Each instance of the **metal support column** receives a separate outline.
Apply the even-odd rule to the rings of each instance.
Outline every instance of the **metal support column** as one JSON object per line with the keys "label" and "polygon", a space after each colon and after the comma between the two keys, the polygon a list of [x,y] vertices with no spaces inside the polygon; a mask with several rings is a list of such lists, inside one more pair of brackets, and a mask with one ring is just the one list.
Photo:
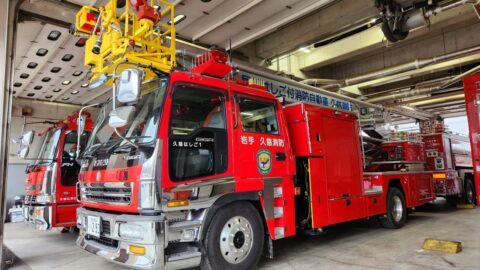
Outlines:
{"label": "metal support column", "polygon": [[16,24],[16,16],[19,5],[24,0],[2,0],[0,3],[0,112],[0,188],[0,269],[5,269],[4,265],[5,257],[3,241],[5,209],[6,205],[5,198],[6,189],[8,157],[9,133],[11,114],[11,103],[12,99],[11,90],[11,76],[13,69],[13,64]]}

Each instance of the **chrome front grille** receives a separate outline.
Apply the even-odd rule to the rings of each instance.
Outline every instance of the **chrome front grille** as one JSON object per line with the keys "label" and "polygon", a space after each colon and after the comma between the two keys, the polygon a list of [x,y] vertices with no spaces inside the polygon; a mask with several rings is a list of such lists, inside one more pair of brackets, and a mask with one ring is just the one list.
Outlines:
{"label": "chrome front grille", "polygon": [[108,247],[117,248],[118,246],[118,240],[116,240],[106,237],[100,236],[102,237],[97,237],[90,235],[86,235],[85,238],[90,241],[94,241]]}
{"label": "chrome front grille", "polygon": [[115,182],[113,183],[97,183],[81,184],[81,199],[84,201],[97,202],[113,204],[129,205],[131,203],[132,193],[132,183]]}
{"label": "chrome front grille", "polygon": [[101,232],[104,234],[110,235],[111,233],[111,228],[110,221],[108,220],[102,220],[101,223],[102,223],[101,226]]}

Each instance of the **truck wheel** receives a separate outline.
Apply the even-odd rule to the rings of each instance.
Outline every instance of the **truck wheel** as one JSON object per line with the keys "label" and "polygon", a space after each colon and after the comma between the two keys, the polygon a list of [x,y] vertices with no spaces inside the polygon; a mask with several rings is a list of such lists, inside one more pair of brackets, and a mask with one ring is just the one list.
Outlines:
{"label": "truck wheel", "polygon": [[475,204],[476,200],[476,195],[474,185],[472,179],[467,179],[465,186],[465,200],[466,204]]}
{"label": "truck wheel", "polygon": [[405,198],[403,193],[399,188],[393,187],[389,189],[387,197],[387,210],[386,217],[381,217],[381,223],[383,227],[391,229],[397,229],[403,227],[406,221],[407,210],[406,207]]}
{"label": "truck wheel", "polygon": [[445,198],[448,204],[453,207],[456,207],[459,202],[459,197],[456,195],[447,195]]}
{"label": "truck wheel", "polygon": [[204,252],[201,264],[201,269],[205,270],[228,269],[234,270],[255,269],[263,251],[264,237],[264,229],[262,220],[256,208],[251,204],[247,202],[237,202],[229,205],[218,210],[213,217],[206,233],[206,237],[204,241]]}

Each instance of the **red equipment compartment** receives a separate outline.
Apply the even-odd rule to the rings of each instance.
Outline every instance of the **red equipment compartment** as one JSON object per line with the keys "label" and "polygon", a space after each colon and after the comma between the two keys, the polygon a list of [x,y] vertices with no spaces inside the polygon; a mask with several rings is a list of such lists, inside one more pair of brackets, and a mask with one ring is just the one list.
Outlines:
{"label": "red equipment compartment", "polygon": [[328,225],[357,219],[365,216],[365,210],[363,201],[361,181],[362,165],[360,145],[358,136],[359,132],[356,115],[349,113],[306,104],[296,104],[285,107],[285,112],[293,148],[294,156],[315,156],[315,158],[309,158],[309,174],[311,205],[313,216],[312,227],[316,228]]}
{"label": "red equipment compartment", "polygon": [[[399,184],[404,193],[407,206],[409,208],[418,206],[434,200],[435,196],[432,178],[432,174],[429,172],[369,172],[365,173],[366,179],[363,181],[371,181],[373,186],[381,187],[382,192],[381,203],[385,204],[387,193],[390,183],[394,182],[398,185]],[[365,191],[366,196],[370,193],[367,189]],[[386,213],[386,208],[382,210]],[[373,213],[369,213],[371,216]]]}
{"label": "red equipment compartment", "polygon": [[419,142],[403,141],[396,142],[387,142],[382,144],[382,152],[385,153],[384,159],[388,161],[392,161],[423,162],[425,161],[425,153],[423,143]]}
{"label": "red equipment compartment", "polygon": [[[302,104],[295,104],[285,107],[285,113],[292,142],[293,152],[295,156],[323,156],[327,146],[325,136],[329,137],[332,143],[338,144],[339,149],[331,149],[340,152],[349,152],[348,155],[360,162],[362,161],[358,158],[361,156],[360,147],[358,140],[358,127],[356,123],[357,118],[355,114],[323,107],[300,103]],[[350,151],[343,151],[348,148]]]}
{"label": "red equipment compartment", "polygon": [[423,140],[425,147],[427,165],[426,166],[427,170],[437,171],[442,170],[450,169],[454,169],[454,166],[452,158],[451,145],[449,138],[442,133],[433,134],[423,135]]}

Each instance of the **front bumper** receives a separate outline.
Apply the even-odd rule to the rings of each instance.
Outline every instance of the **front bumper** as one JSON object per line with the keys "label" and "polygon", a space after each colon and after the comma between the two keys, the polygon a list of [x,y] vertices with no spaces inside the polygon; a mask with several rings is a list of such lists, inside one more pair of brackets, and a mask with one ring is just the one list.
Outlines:
{"label": "front bumper", "polygon": [[[89,252],[102,257],[112,262],[136,269],[183,269],[199,266],[201,255],[197,250],[188,249],[175,254],[165,253],[169,242],[171,243],[171,236],[169,239],[169,225],[164,215],[154,216],[126,215],[117,215],[100,212],[92,211],[82,208],[78,208],[77,213],[77,225],[80,229],[80,233],[77,241],[77,245]],[[124,223],[128,223],[138,225],[144,229],[143,234],[143,240],[126,240],[119,236],[119,226]],[[87,226],[86,221],[88,216],[100,217],[101,223],[100,238],[93,236],[87,234]],[[131,251],[132,246],[144,248],[143,254],[139,254]]]}
{"label": "front bumper", "polygon": [[38,230],[47,230],[51,229],[52,223],[52,206],[49,205],[41,206],[23,205],[23,213],[26,223],[32,226]]}

